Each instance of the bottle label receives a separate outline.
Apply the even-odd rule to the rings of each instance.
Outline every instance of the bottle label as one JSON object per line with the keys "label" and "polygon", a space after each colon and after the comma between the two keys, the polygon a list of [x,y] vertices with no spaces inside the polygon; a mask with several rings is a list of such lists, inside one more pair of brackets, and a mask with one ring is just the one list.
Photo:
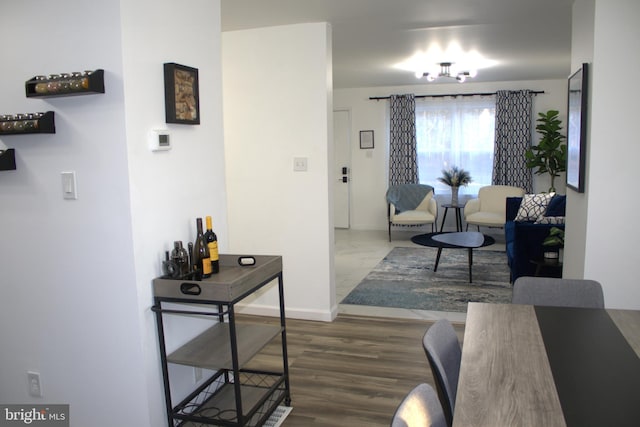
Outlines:
{"label": "bottle label", "polygon": [[206,275],[211,275],[212,271],[211,262],[210,258],[203,258],[202,260],[202,264],[203,272],[202,270],[203,275],[208,276]]}
{"label": "bottle label", "polygon": [[216,240],[216,242],[209,242],[208,245],[210,256],[211,261],[218,261],[219,259],[218,245]]}

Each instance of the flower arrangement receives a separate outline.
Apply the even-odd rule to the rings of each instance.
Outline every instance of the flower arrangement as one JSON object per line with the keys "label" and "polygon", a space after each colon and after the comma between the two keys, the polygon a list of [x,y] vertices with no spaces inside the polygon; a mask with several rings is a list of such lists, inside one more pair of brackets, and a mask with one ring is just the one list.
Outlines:
{"label": "flower arrangement", "polygon": [[472,182],[472,178],[469,172],[456,166],[454,166],[447,170],[442,170],[442,177],[437,178],[439,181],[451,187],[465,186]]}
{"label": "flower arrangement", "polygon": [[469,172],[456,166],[452,166],[449,170],[442,170],[442,176],[438,178],[439,181],[451,187],[452,191],[451,205],[456,206],[458,205],[458,191],[460,186],[466,186],[473,181]]}

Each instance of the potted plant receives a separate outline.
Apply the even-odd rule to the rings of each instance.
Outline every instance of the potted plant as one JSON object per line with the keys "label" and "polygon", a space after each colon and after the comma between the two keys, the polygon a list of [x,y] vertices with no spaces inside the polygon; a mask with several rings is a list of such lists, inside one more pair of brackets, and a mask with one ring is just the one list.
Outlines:
{"label": "potted plant", "polygon": [[437,178],[439,181],[451,187],[452,195],[451,201],[451,205],[458,206],[458,197],[459,187],[462,185],[466,186],[473,181],[469,172],[456,166],[452,166],[449,170],[442,170],[442,177]]}
{"label": "potted plant", "polygon": [[565,231],[558,227],[552,227],[549,232],[549,234],[543,241],[542,245],[550,249],[544,252],[544,257],[553,259],[556,258],[561,262],[563,259],[563,254]]}
{"label": "potted plant", "polygon": [[537,169],[533,172],[538,175],[549,174],[552,182],[548,192],[555,192],[555,186],[554,182],[556,177],[560,176],[560,173],[566,171],[567,156],[567,146],[563,143],[566,137],[560,133],[562,122],[558,117],[559,112],[556,110],[550,110],[544,113],[540,112],[537,121],[536,131],[541,134],[541,138],[537,146],[533,146],[525,152],[526,166],[531,169]]}

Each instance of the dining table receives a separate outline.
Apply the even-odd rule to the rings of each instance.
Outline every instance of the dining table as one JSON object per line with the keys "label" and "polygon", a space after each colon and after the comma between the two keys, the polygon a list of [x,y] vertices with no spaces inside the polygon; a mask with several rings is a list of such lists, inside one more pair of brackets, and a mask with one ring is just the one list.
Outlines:
{"label": "dining table", "polygon": [[546,426],[640,426],[640,311],[634,310],[555,307],[509,304],[468,303],[459,378],[454,410],[453,427]]}

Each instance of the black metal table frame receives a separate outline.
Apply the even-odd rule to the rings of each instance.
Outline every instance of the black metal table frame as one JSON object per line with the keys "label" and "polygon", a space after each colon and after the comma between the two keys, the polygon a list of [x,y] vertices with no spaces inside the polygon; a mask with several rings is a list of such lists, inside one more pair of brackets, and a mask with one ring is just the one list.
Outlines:
{"label": "black metal table frame", "polygon": [[[469,283],[472,283],[472,275],[473,253],[473,249],[482,246],[461,246],[454,243],[446,242],[442,242],[434,238],[435,241],[439,243],[438,248],[436,260],[434,270],[436,273],[438,267],[441,254],[444,244],[449,245],[448,249],[468,249],[468,256],[469,278]],[[457,232],[460,233],[477,233],[475,232]],[[448,234],[447,232],[443,234]]]}
{"label": "black metal table frame", "polygon": [[445,222],[448,211],[450,208],[455,210],[456,227],[456,231],[459,232],[463,231],[462,222],[461,212],[465,207],[461,205],[443,204],[440,206],[444,209],[443,218],[441,224],[440,231],[442,233]]}

